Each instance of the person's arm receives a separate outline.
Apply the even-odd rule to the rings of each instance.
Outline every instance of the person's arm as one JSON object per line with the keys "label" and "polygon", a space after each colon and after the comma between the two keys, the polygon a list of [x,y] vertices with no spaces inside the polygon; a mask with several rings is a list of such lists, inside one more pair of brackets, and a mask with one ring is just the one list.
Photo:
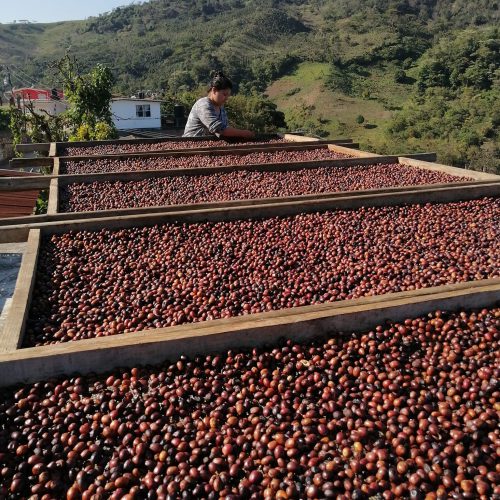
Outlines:
{"label": "person's arm", "polygon": [[229,126],[228,126],[222,130],[218,135],[222,137],[232,137],[249,138],[253,138],[256,134],[252,131],[244,129],[240,129]]}

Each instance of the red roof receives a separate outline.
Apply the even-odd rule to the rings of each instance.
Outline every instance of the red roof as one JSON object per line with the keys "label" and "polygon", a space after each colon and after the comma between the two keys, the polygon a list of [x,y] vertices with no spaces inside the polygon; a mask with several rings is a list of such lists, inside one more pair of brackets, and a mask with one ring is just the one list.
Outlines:
{"label": "red roof", "polygon": [[[36,88],[25,87],[23,88],[13,89],[12,93],[14,97],[18,95],[22,98],[31,100],[42,99],[51,99],[52,95],[52,90]],[[58,98],[63,100],[64,96],[62,91],[56,88]]]}

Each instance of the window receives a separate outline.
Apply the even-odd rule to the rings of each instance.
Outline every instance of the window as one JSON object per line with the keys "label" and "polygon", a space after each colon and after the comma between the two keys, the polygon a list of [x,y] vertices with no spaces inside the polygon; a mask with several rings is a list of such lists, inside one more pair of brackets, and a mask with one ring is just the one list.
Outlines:
{"label": "window", "polygon": [[150,105],[136,105],[136,117],[141,118],[151,117],[151,114]]}

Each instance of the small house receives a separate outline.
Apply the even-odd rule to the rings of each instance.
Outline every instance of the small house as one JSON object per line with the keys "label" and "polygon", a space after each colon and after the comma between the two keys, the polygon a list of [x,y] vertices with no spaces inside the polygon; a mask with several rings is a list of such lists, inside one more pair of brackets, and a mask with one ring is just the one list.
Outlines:
{"label": "small house", "polygon": [[12,93],[13,97],[17,100],[18,99],[27,101],[42,100],[60,100],[64,98],[63,92],[57,89],[50,89],[52,90],[27,87],[14,89],[13,88]]}
{"label": "small house", "polygon": [[26,88],[13,89],[11,95],[12,103],[25,112],[30,112],[31,108],[36,114],[47,113],[48,115],[55,116],[63,112],[68,108],[68,104],[64,99],[64,94],[59,90],[54,88],[50,90],[25,87]]}
{"label": "small house", "polygon": [[161,129],[161,115],[160,108],[161,100],[144,98],[145,99],[118,97],[111,100],[111,107],[112,117],[114,124],[118,130],[137,129]]}

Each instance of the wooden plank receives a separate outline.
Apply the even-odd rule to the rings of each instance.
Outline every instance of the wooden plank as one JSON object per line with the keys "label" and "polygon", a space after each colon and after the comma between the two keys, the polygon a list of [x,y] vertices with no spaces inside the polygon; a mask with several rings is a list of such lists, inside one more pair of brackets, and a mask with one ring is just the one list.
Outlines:
{"label": "wooden plank", "polygon": [[27,177],[0,177],[0,191],[9,191],[31,189],[45,189],[49,187],[52,176],[42,175],[34,175]]}
{"label": "wooden plank", "polygon": [[94,372],[101,373],[120,366],[125,367],[159,363],[167,359],[175,360],[182,354],[192,357],[196,355],[223,352],[229,349],[240,349],[277,343],[283,337],[299,341],[306,341],[315,336],[338,332],[365,331],[388,321],[398,321],[419,316],[435,310],[451,310],[467,308],[489,307],[497,303],[500,290],[499,280],[485,280],[475,283],[452,285],[361,299],[354,299],[343,304],[335,303],[301,307],[286,311],[286,315],[278,311],[141,332],[18,350],[0,354],[0,385],[7,385],[32,382],[61,375],[70,375],[76,372],[83,374]]}
{"label": "wooden plank", "polygon": [[52,171],[52,175],[56,176],[60,175],[60,161],[59,157],[55,157],[54,160]]}
{"label": "wooden plank", "polygon": [[53,143],[50,143],[49,152],[48,156],[51,157],[55,157],[57,154],[57,145],[55,142],[51,142]]}
{"label": "wooden plank", "polygon": [[10,168],[16,168],[20,167],[24,168],[28,167],[32,167],[53,166],[53,158],[49,157],[40,157],[38,158],[15,158],[9,161]]}
{"label": "wooden plank", "polygon": [[332,151],[342,154],[349,155],[359,158],[381,156],[374,153],[359,150],[352,147],[352,146],[331,144],[327,147]]}
{"label": "wooden plank", "polygon": [[214,148],[209,147],[196,149],[191,148],[187,149],[166,150],[143,152],[119,153],[84,156],[60,156],[61,161],[65,162],[72,161],[92,161],[106,159],[154,158],[172,157],[176,158],[180,157],[199,156],[221,156],[238,155],[240,156],[260,152],[289,151],[302,151],[318,149],[326,149],[332,144],[328,143],[299,143],[295,144],[287,143],[260,145],[229,146]]}
{"label": "wooden plank", "polygon": [[421,160],[427,162],[433,162],[436,160],[437,154],[434,152],[429,152],[427,153],[423,152],[425,153],[421,153],[407,154],[406,153],[405,158],[408,158],[417,160]]}
{"label": "wooden plank", "polygon": [[[349,155],[360,158],[382,156],[371,152],[359,150],[352,150],[357,144],[352,145],[344,144],[332,144],[328,146],[329,150],[339,153]],[[421,160],[431,162],[435,161],[437,156],[435,152],[421,152],[423,153],[400,154],[394,156],[409,158],[417,160]]]}
{"label": "wooden plank", "polygon": [[398,158],[400,163],[429,170],[443,172],[452,175],[458,175],[470,177],[476,180],[500,180],[500,176],[498,175],[466,169],[425,161],[419,158],[415,158],[415,156],[405,155]]}
{"label": "wooden plank", "polygon": [[353,143],[353,138],[327,139],[321,139],[313,137],[299,135],[295,134],[286,133],[282,136],[286,140],[294,142],[312,142],[323,143],[336,144]]}
{"label": "wooden plank", "polygon": [[[226,141],[217,139],[217,137],[212,135],[206,135],[208,136],[190,137],[178,137],[146,138],[122,139],[115,139],[99,141],[83,141],[61,142],[56,143],[58,155],[67,147],[89,147],[124,144],[149,144],[175,142],[180,142],[213,141],[214,143],[223,143]],[[282,134],[278,133],[272,133],[270,134],[260,134],[257,136],[263,140],[282,137]],[[307,138],[312,142],[315,138]]]}
{"label": "wooden plank", "polygon": [[154,149],[154,146],[147,150],[114,152],[95,154],[69,156],[62,154],[58,155],[65,160],[75,159],[75,161],[79,161],[96,158],[112,158],[130,156],[142,156],[149,155],[156,156],[171,153],[187,153],[192,154],[213,153],[220,154],[224,152],[237,152],[241,150],[246,150],[246,154],[251,151],[266,151],[279,149],[290,150],[301,149],[305,146],[313,146],[316,148],[323,145],[335,144],[358,146],[351,139],[341,140],[327,140],[303,141],[299,143],[271,143],[255,144],[249,143],[237,144],[226,144],[218,142],[212,146],[193,147],[169,149]]}
{"label": "wooden plank", "polygon": [[7,243],[13,243],[26,242],[28,238],[29,232],[33,224],[24,224],[26,225],[21,225],[5,226],[7,227],[0,230],[0,244]]}
{"label": "wooden plank", "polygon": [[[41,175],[40,173],[42,168],[49,168],[46,166],[31,166],[27,167],[21,166],[15,166],[9,165],[8,170],[14,172],[23,172],[28,174],[37,175]],[[25,170],[29,168],[29,171]]]}
{"label": "wooden plank", "polygon": [[[222,145],[228,143],[222,139],[218,139],[213,136],[203,136],[199,137],[180,137],[158,138],[114,139],[113,140],[93,141],[56,142],[56,151],[59,156],[66,148],[73,147],[89,147],[113,145],[153,144],[175,142],[192,142],[213,141],[215,147],[218,143]],[[316,138],[291,134],[272,133],[270,134],[258,134],[255,140],[264,140],[281,137],[292,142],[309,142],[340,143],[348,143],[353,142],[351,138],[331,139],[320,140]]]}
{"label": "wooden plank", "polygon": [[23,257],[17,280],[15,289],[11,305],[4,329],[0,337],[0,352],[8,352],[19,348],[22,343],[25,325],[29,312],[29,306],[35,282],[36,270],[40,245],[41,233],[40,229],[34,229],[29,232],[27,245]]}
{"label": "wooden plank", "polygon": [[317,138],[313,138],[305,136],[303,136],[295,134],[285,133],[283,137],[286,141],[287,140],[298,142],[304,142],[313,140],[314,141],[319,141],[319,139]]}
{"label": "wooden plank", "polygon": [[52,178],[50,182],[49,193],[47,212],[47,215],[57,214],[58,210],[59,202],[59,193],[58,178]]}
{"label": "wooden plank", "polygon": [[24,153],[33,152],[48,152],[50,149],[50,143],[32,143],[28,144],[17,144],[14,149],[18,152]]}
{"label": "wooden plank", "polygon": [[0,169],[0,177],[28,177],[38,175],[37,173],[21,171],[19,170],[15,170],[10,168],[8,169]]}

